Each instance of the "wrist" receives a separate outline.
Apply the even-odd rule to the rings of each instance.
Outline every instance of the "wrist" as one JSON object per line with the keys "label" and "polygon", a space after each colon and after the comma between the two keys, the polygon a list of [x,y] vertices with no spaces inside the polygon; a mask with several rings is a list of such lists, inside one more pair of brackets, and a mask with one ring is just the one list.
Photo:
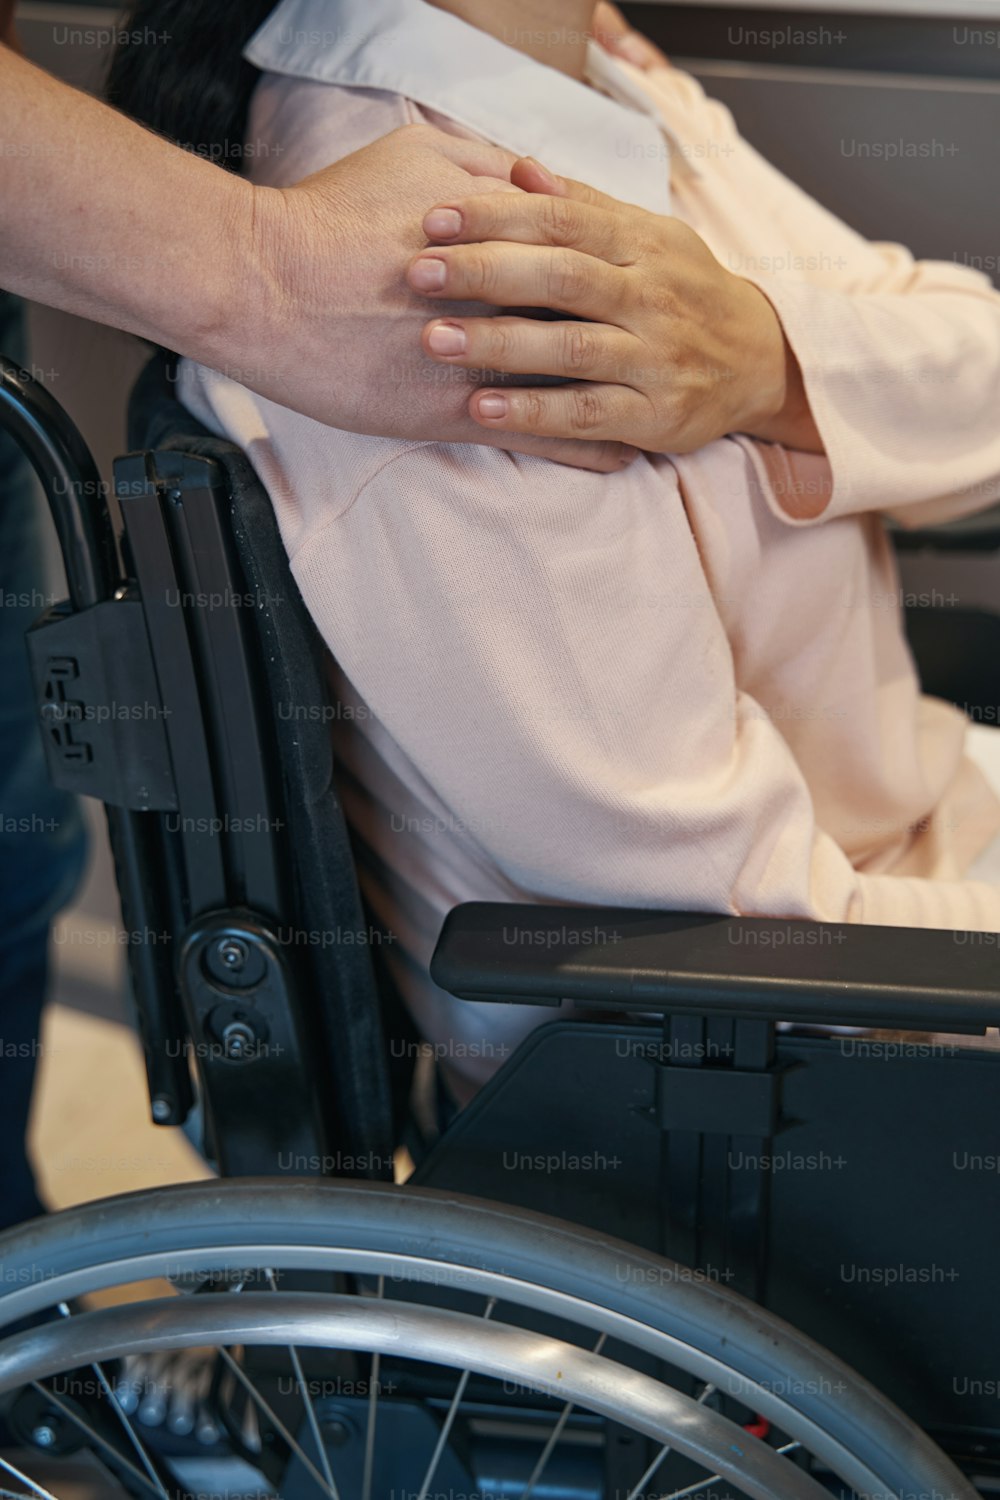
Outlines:
{"label": "wrist", "polygon": [[212,192],[207,194],[203,212],[214,227],[213,242],[190,309],[186,327],[176,330],[176,308],[172,316],[172,336],[164,341],[211,368],[244,371],[244,383],[251,383],[250,371],[259,363],[262,349],[268,346],[271,332],[280,326],[278,281],[274,270],[273,244],[279,233],[277,221],[282,209],[282,194],[276,189],[262,188],[221,169],[213,168]]}
{"label": "wrist", "polygon": [[752,351],[747,366],[750,388],[744,422],[739,430],[762,440],[805,451],[824,453],[824,443],[815,422],[801,367],[776,310],[766,295],[752,282],[742,281],[754,299],[749,321],[756,331],[748,344]]}
{"label": "wrist", "polygon": [[742,406],[736,430],[764,439],[780,424],[789,399],[789,349],[778,315],[767,297],[751,282],[737,277],[742,303],[743,346],[744,350],[743,368],[745,373]]}

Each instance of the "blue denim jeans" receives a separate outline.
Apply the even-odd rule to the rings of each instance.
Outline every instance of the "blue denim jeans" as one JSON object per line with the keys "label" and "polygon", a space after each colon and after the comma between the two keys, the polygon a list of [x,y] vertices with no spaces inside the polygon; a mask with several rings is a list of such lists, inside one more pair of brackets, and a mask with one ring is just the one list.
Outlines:
{"label": "blue denim jeans", "polygon": [[[42,1211],[24,1141],[39,1050],[39,1030],[46,983],[48,934],[51,918],[71,896],[83,865],[86,839],[76,799],[51,787],[44,762],[24,641],[25,631],[48,604],[40,524],[42,501],[29,466],[12,440],[0,430],[0,1229]],[[24,364],[26,355],[23,305],[0,290],[0,352]]]}

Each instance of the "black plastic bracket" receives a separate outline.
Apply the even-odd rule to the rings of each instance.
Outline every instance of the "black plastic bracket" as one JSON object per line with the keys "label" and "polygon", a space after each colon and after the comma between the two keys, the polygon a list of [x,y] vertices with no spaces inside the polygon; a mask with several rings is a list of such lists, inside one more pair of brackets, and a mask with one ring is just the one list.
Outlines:
{"label": "black plastic bracket", "polygon": [[706,1134],[772,1136],[777,1131],[780,1108],[782,1074],[778,1071],[756,1072],[727,1067],[681,1068],[662,1068],[658,1074],[657,1103],[660,1127],[666,1130],[694,1131]]}
{"label": "black plastic bracket", "polygon": [[655,1114],[662,1136],[660,1179],[664,1250],[684,1264],[725,1272],[731,1286],[757,1301],[763,1298],[767,1253],[770,1177],[770,1143],[781,1127],[781,1096],[785,1069],[776,1062],[774,1024],[759,1019],[733,1020],[683,1016],[664,1017],[661,1059],[656,1064]]}
{"label": "black plastic bracket", "polygon": [[140,601],[124,594],[75,613],[60,605],[46,612],[26,634],[42,737],[51,780],[58,788],[99,799],[107,805],[135,811],[175,811],[177,799],[165,730],[166,710],[162,703]]}
{"label": "black plastic bracket", "polygon": [[[316,1049],[310,1045],[296,980],[276,933],[253,912],[227,912],[204,917],[186,936],[180,957],[180,986],[210,1134],[209,1146],[223,1175],[315,1175],[335,1165],[326,1159],[320,1079],[316,1069]],[[214,1130],[215,1121],[224,1122],[224,1129]]]}

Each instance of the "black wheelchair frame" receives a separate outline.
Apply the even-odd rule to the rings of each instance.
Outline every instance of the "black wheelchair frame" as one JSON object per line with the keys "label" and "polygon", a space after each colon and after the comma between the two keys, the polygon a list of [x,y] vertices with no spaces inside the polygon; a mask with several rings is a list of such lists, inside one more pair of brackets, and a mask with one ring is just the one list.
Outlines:
{"label": "black wheelchair frame", "polygon": [[[701,913],[475,904],[454,910],[443,929],[431,971],[441,987],[466,999],[593,1009],[594,1020],[558,1020],[533,1034],[419,1163],[413,1182],[552,1213],[668,1255],[769,1307],[850,1362],[977,1475],[1000,1476],[991,1233],[1000,1220],[996,1101],[1000,1056],[934,1035],[977,1034],[1000,1023],[997,936],[743,919]],[[130,405],[128,454],[113,465],[121,534],[117,543],[106,490],[73,424],[28,374],[0,360],[0,419],[26,447],[47,492],[65,560],[70,600],[43,616],[28,636],[48,765],[55,784],[105,802],[154,1121],[183,1125],[198,1094],[205,1112],[207,1148],[225,1176],[321,1173],[388,1181],[406,1112],[409,1072],[387,1060],[418,1045],[380,961],[380,937],[359,896],[349,834],[337,799],[329,724],[337,711],[325,670],[325,653],[291,578],[269,500],[242,451],[205,431],[175,400],[169,363],[157,356],[141,377]],[[1000,548],[1000,520],[993,514],[904,540],[907,546]],[[906,1039],[813,1035],[800,1028],[836,1025],[909,1032]]]}

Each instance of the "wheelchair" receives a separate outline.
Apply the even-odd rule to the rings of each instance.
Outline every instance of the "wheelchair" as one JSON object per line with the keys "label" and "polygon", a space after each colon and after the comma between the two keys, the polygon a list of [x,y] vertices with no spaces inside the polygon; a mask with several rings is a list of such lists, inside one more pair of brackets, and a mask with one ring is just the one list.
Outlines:
{"label": "wheelchair", "polygon": [[[27,372],[0,361],[0,421],[27,450],[49,497],[70,593],[27,636],[47,759],[55,783],[105,803],[154,1122],[178,1128],[196,1116],[218,1179],[89,1203],[0,1235],[0,1495],[55,1496],[78,1470],[101,1496],[401,1500],[822,1499],[968,1500],[1000,1480],[1000,1387],[992,1280],[1000,1222],[999,1055],[969,1041],[1000,1022],[995,936],[742,919],[671,911],[470,904],[449,915],[432,962],[436,983],[461,999],[551,1007],[551,1015],[435,1139],[413,1128],[413,1062],[421,1046],[399,1002],[364,902],[336,786],[326,654],[292,581],[269,500],[243,452],[202,428],[175,400],[170,361],[157,355],[140,377],[129,408],[129,453],[115,462],[112,497],[69,418]],[[201,1358],[199,1397],[159,1427],[141,1413],[193,1352]],[[1000,547],[1000,522],[991,515],[906,539],[908,545]],[[967,634],[948,652],[929,633],[935,675],[968,663]],[[404,1185],[394,1183],[394,1156],[404,1139],[418,1164]],[[137,1392],[136,1370],[160,1374]]]}

